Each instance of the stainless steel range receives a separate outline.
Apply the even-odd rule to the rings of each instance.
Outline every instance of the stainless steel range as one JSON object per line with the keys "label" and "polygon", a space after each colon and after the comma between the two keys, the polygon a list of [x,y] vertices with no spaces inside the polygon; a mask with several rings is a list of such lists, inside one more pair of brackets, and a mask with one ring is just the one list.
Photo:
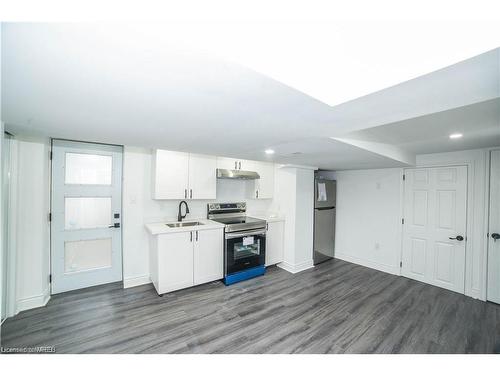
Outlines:
{"label": "stainless steel range", "polygon": [[250,217],[246,215],[246,202],[240,202],[238,203],[212,203],[208,204],[208,218],[215,221],[225,224],[224,245],[224,281],[226,285],[258,276],[264,275],[265,269],[266,228],[267,224],[265,220]]}

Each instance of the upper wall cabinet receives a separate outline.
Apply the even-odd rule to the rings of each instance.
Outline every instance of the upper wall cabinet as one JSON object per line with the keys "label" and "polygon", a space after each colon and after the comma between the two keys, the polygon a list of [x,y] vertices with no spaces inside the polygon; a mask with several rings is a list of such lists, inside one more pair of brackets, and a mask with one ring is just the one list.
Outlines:
{"label": "upper wall cabinet", "polygon": [[153,192],[153,199],[216,199],[216,172],[217,162],[214,156],[191,154],[187,153],[163,150],[154,150],[153,154],[152,173],[153,179],[152,184]]}
{"label": "upper wall cabinet", "polygon": [[212,156],[195,154],[189,154],[189,199],[216,199],[216,157]]}
{"label": "upper wall cabinet", "polygon": [[247,197],[253,199],[269,199],[273,198],[274,190],[274,163],[261,162],[253,161],[252,165],[250,170],[257,172],[261,178],[254,181],[250,181],[247,185]]}
{"label": "upper wall cabinet", "polygon": [[223,169],[238,170],[245,170],[254,171],[253,167],[255,162],[253,161],[241,159],[228,158],[224,157],[217,157],[217,168]]}

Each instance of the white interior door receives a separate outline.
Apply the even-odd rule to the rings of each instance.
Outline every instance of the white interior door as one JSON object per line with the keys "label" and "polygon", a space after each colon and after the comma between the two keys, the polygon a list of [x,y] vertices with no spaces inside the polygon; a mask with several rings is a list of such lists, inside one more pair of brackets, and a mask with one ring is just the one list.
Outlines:
{"label": "white interior door", "polygon": [[491,151],[490,184],[490,195],[489,218],[489,228],[488,232],[489,237],[488,246],[488,274],[487,299],[496,303],[500,303],[500,150]]}
{"label": "white interior door", "polygon": [[78,142],[54,140],[52,150],[52,186],[51,259],[52,293],[57,293],[122,280],[121,217],[122,147]]}
{"label": "white interior door", "polygon": [[410,169],[405,171],[402,275],[414,279],[461,293],[465,292],[466,211],[467,205],[467,167],[463,166],[451,167]]}

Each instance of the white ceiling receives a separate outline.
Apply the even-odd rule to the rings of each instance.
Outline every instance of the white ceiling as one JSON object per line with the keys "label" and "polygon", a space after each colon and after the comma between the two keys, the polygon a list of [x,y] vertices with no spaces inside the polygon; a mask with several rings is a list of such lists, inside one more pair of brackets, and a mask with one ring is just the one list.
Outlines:
{"label": "white ceiling", "polygon": [[[371,142],[377,142],[394,145],[415,154],[446,152],[470,149],[476,149],[496,146],[500,146],[500,98],[490,100],[470,105],[402,121],[358,131],[347,134],[345,138]],[[465,136],[459,139],[450,140],[449,135],[454,133],[461,133]]]}
{"label": "white ceiling", "polygon": [[[184,38],[181,28],[160,38],[153,37],[159,29],[152,27],[139,34],[137,27],[107,26],[100,24],[4,24],[2,31],[2,117],[10,131],[25,136],[57,137],[71,139],[186,151],[267,160],[263,150],[270,147],[276,150],[274,161],[317,166],[326,169],[370,168],[401,165],[390,158],[330,139],[334,136],[366,137],[351,132],[391,123],[391,134],[402,133],[400,145],[407,147],[413,151],[439,149],[442,145],[431,143],[432,134],[445,135],[454,119],[469,118],[469,125],[477,116],[481,123],[493,123],[495,99],[500,97],[500,53],[497,49],[435,72],[334,107],[290,87],[297,85],[283,77],[281,83],[233,61],[239,58],[215,58],[211,52],[195,50],[194,45],[182,46],[174,42]],[[350,84],[363,80],[366,73],[375,74],[356,65],[344,66],[348,59],[331,68],[333,77],[343,76],[335,85],[325,73],[322,88],[331,92],[349,92]],[[403,135],[426,123],[429,139],[422,139],[420,146],[406,143]],[[301,53],[309,56],[301,68],[312,72],[318,69],[313,60],[320,60],[322,56],[305,47]],[[280,39],[286,47],[291,43],[283,33],[277,40],[270,34],[274,52],[281,49]],[[429,117],[432,113],[452,111],[458,107],[462,108],[446,122],[439,117]],[[365,55],[366,64],[386,60],[369,48],[370,55]],[[494,138],[486,131],[476,133],[478,145]],[[471,104],[490,101],[488,116]],[[370,136],[384,138],[385,131],[380,130]],[[428,68],[426,55],[420,60],[424,69]],[[241,39],[241,46],[247,45],[252,41]],[[287,63],[283,60],[280,65],[287,71]],[[389,66],[397,65],[402,61],[397,59]],[[474,126],[468,125],[467,132],[474,131]],[[360,42],[359,49],[367,45]]]}
{"label": "white ceiling", "polygon": [[[382,155],[332,139],[326,138],[306,138],[299,141],[281,144],[274,148],[280,162],[286,164],[315,166],[320,169],[331,170],[366,169],[399,167],[406,166],[406,164]],[[253,158],[252,154],[242,155],[247,158]],[[268,160],[273,160],[269,157]]]}

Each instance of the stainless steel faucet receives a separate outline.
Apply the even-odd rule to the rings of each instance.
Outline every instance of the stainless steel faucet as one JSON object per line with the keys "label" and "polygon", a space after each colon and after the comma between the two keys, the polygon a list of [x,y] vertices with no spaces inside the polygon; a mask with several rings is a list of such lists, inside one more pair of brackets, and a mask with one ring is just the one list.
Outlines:
{"label": "stainless steel faucet", "polygon": [[[179,203],[178,216],[178,221],[181,222],[183,218],[185,218],[190,211],[188,205],[186,201],[182,201]],[[186,210],[184,215],[182,215],[182,213],[181,208],[183,203],[185,204]]]}

